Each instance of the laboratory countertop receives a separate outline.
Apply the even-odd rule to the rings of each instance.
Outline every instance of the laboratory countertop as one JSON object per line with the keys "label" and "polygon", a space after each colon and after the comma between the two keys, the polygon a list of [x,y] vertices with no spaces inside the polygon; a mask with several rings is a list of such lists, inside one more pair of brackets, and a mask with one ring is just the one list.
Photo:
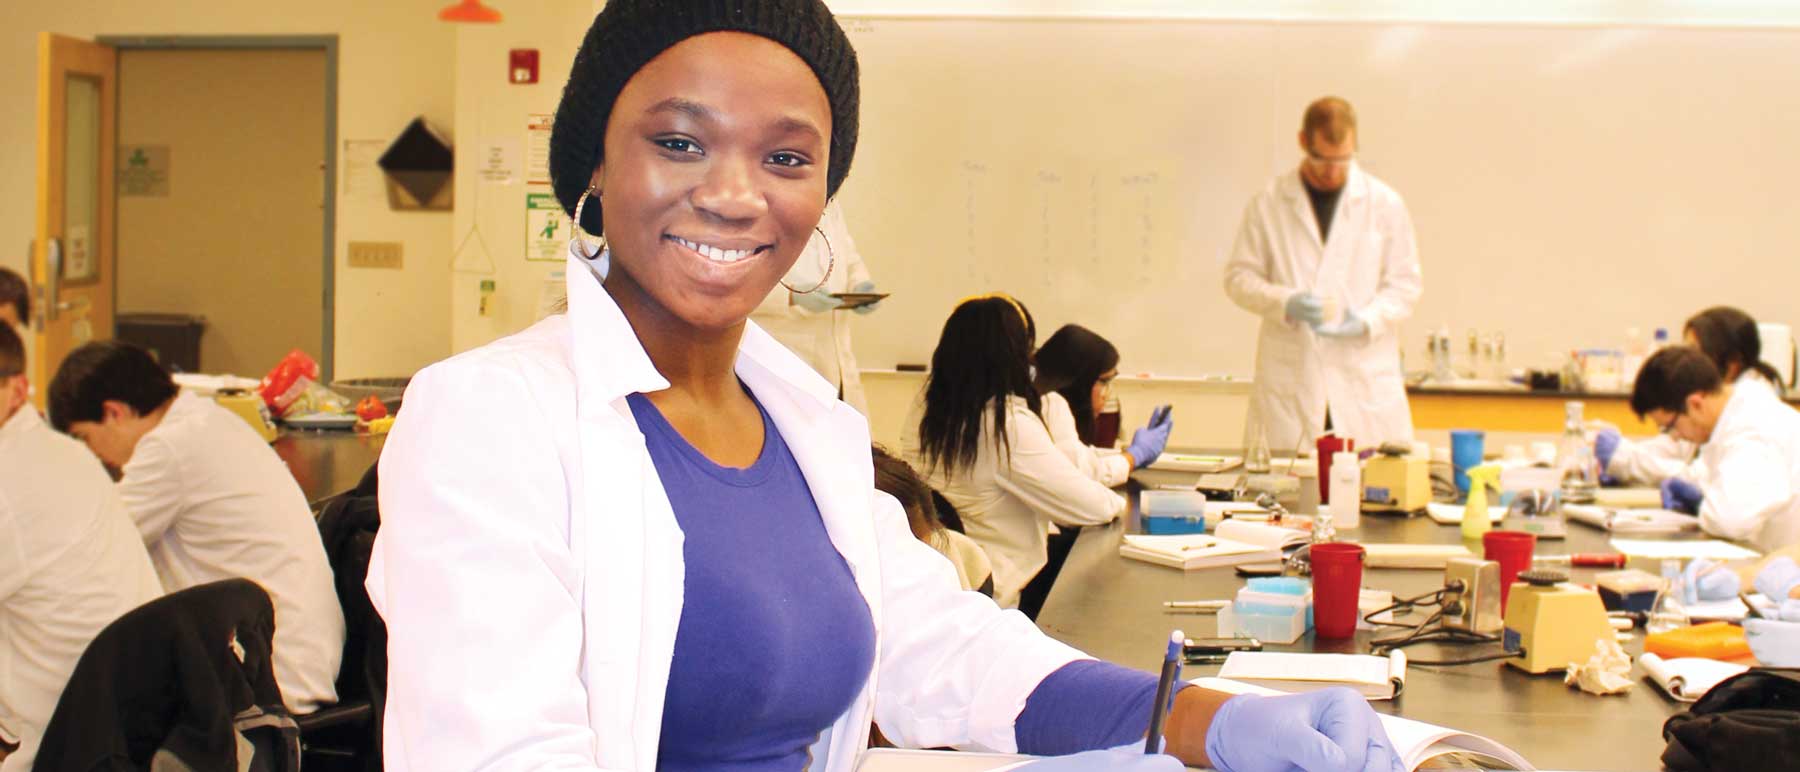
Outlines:
{"label": "laboratory countertop", "polygon": [[[1634,671],[1635,687],[1624,696],[1593,696],[1564,685],[1560,674],[1531,675],[1496,662],[1461,666],[1410,666],[1404,690],[1395,700],[1372,702],[1377,710],[1482,735],[1515,749],[1540,769],[1589,770],[1659,770],[1662,725],[1669,716],[1685,710]],[[1107,527],[1084,527],[1037,621],[1048,634],[1104,660],[1155,672],[1170,630],[1180,627],[1190,638],[1215,632],[1215,617],[1165,614],[1161,603],[1171,600],[1230,599],[1245,582],[1228,568],[1185,572],[1119,557],[1118,547],[1123,534],[1141,532],[1134,494],[1129,514]],[[1365,514],[1358,529],[1339,532],[1342,541],[1460,544],[1460,529],[1419,517],[1407,519]],[[1442,570],[1371,569],[1365,572],[1364,586],[1406,597],[1441,587]],[[1567,540],[1538,541],[1537,554],[1611,551],[1606,533],[1571,523]],[[1372,632],[1359,631],[1354,641],[1314,641],[1310,633],[1293,645],[1270,645],[1268,650],[1366,653]],[[1405,649],[1414,658],[1462,658],[1499,650],[1495,645],[1437,647],[1427,644]],[[1299,512],[1313,511],[1317,501],[1316,483],[1303,479]],[[1190,665],[1183,670],[1188,679],[1217,674],[1218,666]],[[1642,651],[1641,633],[1623,646],[1634,656]],[[1596,569],[1574,569],[1573,581],[1590,581]],[[1151,484],[1175,479],[1170,473],[1152,473]]]}
{"label": "laboratory countertop", "polygon": [[379,457],[386,435],[370,435],[340,430],[305,430],[284,428],[271,446],[288,467],[301,488],[308,502],[316,506],[324,499],[352,488]]}

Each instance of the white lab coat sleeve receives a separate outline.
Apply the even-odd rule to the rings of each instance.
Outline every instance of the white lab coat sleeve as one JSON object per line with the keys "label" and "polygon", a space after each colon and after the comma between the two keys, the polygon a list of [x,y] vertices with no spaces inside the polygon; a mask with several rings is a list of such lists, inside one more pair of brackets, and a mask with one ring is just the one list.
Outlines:
{"label": "white lab coat sleeve", "polygon": [[1074,526],[1100,525],[1110,522],[1126,509],[1126,500],[1103,484],[1085,474],[1056,447],[1039,417],[1023,406],[1012,407],[1007,423],[1008,457],[1001,465],[996,479],[999,486],[1057,525]]}
{"label": "white lab coat sleeve", "polygon": [[874,499],[884,613],[874,718],[884,735],[900,747],[953,747],[1008,753],[1016,751],[1014,724],[1028,697],[1044,678],[1066,664],[1089,657],[1045,635],[1019,612],[999,609],[989,597],[960,589],[954,568],[948,560],[912,535],[899,504],[887,494],[876,492]]}
{"label": "white lab coat sleeve", "polygon": [[1368,325],[1370,338],[1382,337],[1410,317],[1423,289],[1422,271],[1417,251],[1414,229],[1409,213],[1396,194],[1391,209],[1382,226],[1381,278],[1374,299],[1360,313]]}
{"label": "white lab coat sleeve", "polygon": [[181,454],[161,437],[146,435],[137,443],[116,487],[122,501],[146,545],[153,545],[160,541],[181,511],[184,488],[181,466]]}
{"label": "white lab coat sleeve", "polygon": [[1716,463],[1701,486],[1703,497],[1699,512],[1702,528],[1712,535],[1739,541],[1754,541],[1766,521],[1784,508],[1792,495],[1790,473],[1784,464],[1785,454],[1777,444],[1760,437],[1730,438],[1714,457]]}
{"label": "white lab coat sleeve", "polygon": [[23,525],[17,512],[4,492],[0,490],[0,534],[5,538],[0,538],[0,607],[4,607],[6,602],[30,580],[30,563],[25,555],[22,540],[18,535],[23,532]]}
{"label": "white lab coat sleeve", "polygon": [[1122,485],[1131,473],[1131,463],[1124,454],[1103,453],[1081,441],[1071,410],[1066,400],[1059,394],[1051,392],[1044,395],[1041,407],[1044,422],[1055,446],[1080,469],[1082,473],[1110,488]]}
{"label": "white lab coat sleeve", "polygon": [[1605,471],[1624,485],[1659,485],[1664,479],[1680,476],[1693,458],[1695,451],[1691,444],[1667,434],[1661,434],[1639,442],[1622,438]]}
{"label": "white lab coat sleeve", "polygon": [[388,629],[389,676],[384,735],[391,765],[397,745],[413,771],[597,770],[580,667],[584,634],[580,570],[568,544],[569,488],[550,437],[556,432],[517,369],[466,358],[433,366],[414,377],[379,462],[381,525],[366,586]]}
{"label": "white lab coat sleeve", "polygon": [[1286,323],[1286,301],[1297,289],[1274,283],[1269,279],[1272,248],[1269,243],[1267,229],[1259,214],[1260,196],[1247,207],[1235,242],[1225,268],[1224,285],[1226,294],[1235,304],[1270,321]]}

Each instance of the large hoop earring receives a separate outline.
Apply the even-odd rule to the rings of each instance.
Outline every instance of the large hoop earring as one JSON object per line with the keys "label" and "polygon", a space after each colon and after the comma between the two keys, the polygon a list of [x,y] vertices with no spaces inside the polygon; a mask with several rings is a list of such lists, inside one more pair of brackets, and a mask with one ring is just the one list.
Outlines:
{"label": "large hoop earring", "polygon": [[601,254],[606,248],[606,242],[603,234],[599,239],[599,245],[590,250],[588,242],[584,239],[585,232],[581,224],[582,215],[585,204],[591,194],[598,197],[595,186],[590,185],[584,191],[575,209],[571,230],[571,246],[586,259],[593,259]]}
{"label": "large hoop earring", "polygon": [[783,281],[778,282],[791,293],[799,295],[809,294],[818,290],[828,281],[835,266],[835,253],[830,244],[829,239],[820,227],[815,226],[815,230],[824,242],[828,252],[828,264],[826,272],[816,285],[804,291],[798,290]]}

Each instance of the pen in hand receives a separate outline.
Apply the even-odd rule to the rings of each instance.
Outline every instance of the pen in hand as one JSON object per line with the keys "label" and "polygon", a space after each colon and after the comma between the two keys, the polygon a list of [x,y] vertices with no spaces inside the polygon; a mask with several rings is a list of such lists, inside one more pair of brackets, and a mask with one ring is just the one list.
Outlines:
{"label": "pen in hand", "polygon": [[1175,681],[1178,677],[1181,665],[1180,657],[1185,639],[1184,633],[1178,629],[1171,633],[1156,692],[1145,743],[1145,752],[1148,756],[1160,753],[1161,738],[1165,717],[1168,710]]}

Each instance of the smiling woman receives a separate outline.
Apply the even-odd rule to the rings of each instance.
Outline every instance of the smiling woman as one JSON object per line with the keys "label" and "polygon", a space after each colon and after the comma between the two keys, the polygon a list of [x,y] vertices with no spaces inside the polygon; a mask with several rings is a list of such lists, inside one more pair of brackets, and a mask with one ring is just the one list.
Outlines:
{"label": "smiling woman", "polygon": [[[382,522],[366,585],[390,632],[384,763],[389,770],[528,769],[850,771],[875,725],[896,745],[1056,753],[1142,742],[1157,679],[1086,658],[980,594],[960,590],[953,566],[913,536],[898,502],[875,489],[867,424],[818,374],[745,318],[787,271],[847,173],[857,137],[857,62],[844,33],[820,0],[610,0],[587,34],[565,89],[551,140],[551,176],[560,201],[599,243],[576,239],[567,264],[568,310],[515,335],[429,367],[414,378],[380,460]],[[1393,758],[1365,703],[1352,693],[1295,703],[1186,688],[1174,702],[1168,749],[1187,762],[1207,764],[1210,745],[1222,769],[1247,738],[1244,728],[1281,721],[1307,754],[1329,746],[1343,769],[1389,768]],[[1088,769],[1180,769],[1176,759],[1139,753],[1097,757]],[[1256,764],[1290,752],[1256,744]]]}

